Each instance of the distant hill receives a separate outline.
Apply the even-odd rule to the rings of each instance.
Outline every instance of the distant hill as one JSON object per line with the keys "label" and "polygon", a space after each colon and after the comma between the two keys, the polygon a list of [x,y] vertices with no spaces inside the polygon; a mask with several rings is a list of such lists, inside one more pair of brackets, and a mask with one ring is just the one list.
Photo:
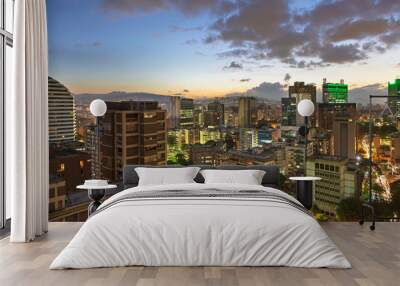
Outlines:
{"label": "distant hill", "polygon": [[[88,104],[95,99],[101,99],[105,101],[156,101],[163,105],[169,112],[171,107],[171,100],[172,96],[141,92],[123,92],[115,91],[110,93],[104,94],[75,94],[75,100],[76,104],[80,105],[84,104]],[[207,104],[217,99],[219,101],[223,103],[227,106],[236,106],[238,102],[240,96],[249,96],[244,94],[239,93],[237,94],[231,94],[227,96],[223,97],[213,98],[205,98],[195,99],[195,103]],[[272,104],[278,104],[279,101],[266,98],[259,96],[255,96],[259,101]]]}
{"label": "distant hill", "polygon": [[166,104],[170,103],[171,96],[155,94],[150,93],[138,92],[120,92],[116,91],[111,93],[103,94],[75,94],[75,102],[78,104],[88,104],[95,99],[101,99],[105,101],[155,101]]}

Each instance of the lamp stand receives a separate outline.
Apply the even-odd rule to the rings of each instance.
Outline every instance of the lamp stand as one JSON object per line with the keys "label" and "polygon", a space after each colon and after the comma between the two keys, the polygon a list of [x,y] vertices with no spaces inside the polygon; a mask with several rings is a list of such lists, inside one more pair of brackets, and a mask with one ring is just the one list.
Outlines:
{"label": "lamp stand", "polygon": [[99,117],[96,117],[96,137],[97,141],[96,151],[96,164],[95,168],[96,172],[95,171],[97,180],[98,179],[101,179],[100,162],[100,134]]}
{"label": "lamp stand", "polygon": [[304,117],[305,121],[305,146],[304,150],[305,148],[304,161],[304,176],[307,176],[307,171],[306,173],[307,167],[306,165],[307,161],[307,151],[308,139],[307,141],[308,133],[308,116],[306,116]]}

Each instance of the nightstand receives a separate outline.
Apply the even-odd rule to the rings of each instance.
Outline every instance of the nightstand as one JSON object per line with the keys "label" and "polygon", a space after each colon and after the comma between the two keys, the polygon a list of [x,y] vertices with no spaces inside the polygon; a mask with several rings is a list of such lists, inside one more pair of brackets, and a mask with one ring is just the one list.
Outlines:
{"label": "nightstand", "polygon": [[319,177],[308,176],[304,176],[302,177],[290,177],[289,179],[293,181],[296,181],[297,195],[297,200],[302,203],[305,208],[309,210],[312,208],[313,204],[313,181],[317,181],[322,179]]}
{"label": "nightstand", "polygon": [[117,185],[109,184],[107,185],[98,186],[94,185],[80,185],[75,188],[80,189],[86,189],[88,192],[88,197],[90,198],[91,202],[88,207],[88,216],[95,212],[97,208],[101,205],[101,199],[103,199],[105,195],[105,191],[108,189],[113,189],[117,188]]}

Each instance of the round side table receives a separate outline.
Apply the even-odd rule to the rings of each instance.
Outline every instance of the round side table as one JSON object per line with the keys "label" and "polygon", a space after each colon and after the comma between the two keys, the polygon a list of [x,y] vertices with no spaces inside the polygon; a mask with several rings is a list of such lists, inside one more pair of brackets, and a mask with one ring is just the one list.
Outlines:
{"label": "round side table", "polygon": [[104,198],[106,189],[113,189],[117,188],[117,185],[109,184],[107,185],[102,186],[86,185],[80,185],[75,188],[80,189],[84,189],[88,191],[88,197],[90,198],[91,202],[88,207],[88,216],[89,216],[97,210],[97,209],[101,204],[101,199],[103,199]]}
{"label": "round side table", "polygon": [[293,181],[296,181],[297,195],[297,200],[301,202],[305,208],[309,210],[312,208],[313,204],[313,181],[317,181],[322,179],[319,177],[308,176],[304,176],[302,177],[290,177],[289,179]]}

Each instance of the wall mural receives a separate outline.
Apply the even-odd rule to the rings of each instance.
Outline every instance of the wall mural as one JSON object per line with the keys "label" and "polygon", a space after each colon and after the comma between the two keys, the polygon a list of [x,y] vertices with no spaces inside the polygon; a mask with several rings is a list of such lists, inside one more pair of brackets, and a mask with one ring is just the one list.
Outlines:
{"label": "wall mural", "polygon": [[[295,184],[289,177],[304,175],[322,178],[314,183],[313,214],[320,220],[358,220],[364,202],[369,201],[369,191],[371,187],[373,205],[379,218],[392,219],[400,215],[400,135],[399,130],[400,94],[399,63],[392,61],[397,58],[400,39],[399,13],[392,1],[372,1],[362,10],[352,1],[274,0],[270,1],[186,1],[54,0],[47,3],[49,42],[49,121],[50,167],[49,216],[52,221],[86,221],[89,200],[86,191],[77,189],[87,178],[100,177],[119,186],[106,192],[106,197],[121,190],[123,167],[127,165],[261,165],[277,165],[281,172],[280,189],[295,196]],[[90,103],[97,98],[106,102],[107,112],[97,120],[90,111]],[[311,100],[314,108],[305,125],[305,118],[296,109],[303,99]],[[371,107],[368,103],[370,94],[389,96],[374,100]],[[346,12],[338,16],[333,13],[337,7]],[[368,125],[371,113],[372,128]],[[368,169],[372,158],[372,172]],[[371,130],[372,144],[368,141]]]}

